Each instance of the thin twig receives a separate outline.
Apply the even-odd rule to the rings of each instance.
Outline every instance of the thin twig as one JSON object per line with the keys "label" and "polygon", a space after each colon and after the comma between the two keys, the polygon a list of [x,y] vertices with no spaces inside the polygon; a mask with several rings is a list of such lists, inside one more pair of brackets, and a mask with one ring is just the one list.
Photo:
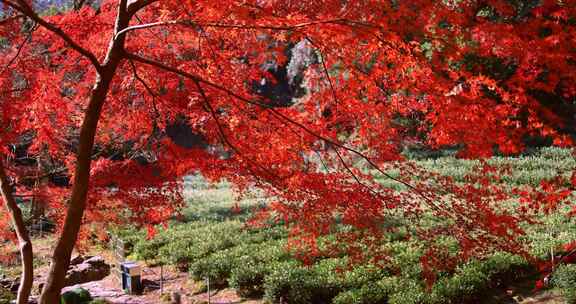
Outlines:
{"label": "thin twig", "polygon": [[71,48],[79,53],[83,56],[87,58],[98,71],[101,71],[101,66],[98,60],[94,54],[81,46],[76,42],[60,28],[48,22],[42,18],[24,1],[19,0],[19,5],[18,5],[7,0],[0,0],[0,3],[3,3],[15,9],[21,13],[34,21],[45,28],[49,31],[57,35],[68,44]]}
{"label": "thin twig", "polygon": [[194,81],[195,84],[199,92],[203,99],[204,103],[210,112],[217,125],[218,131],[223,141],[227,145],[233,150],[241,157],[260,168],[264,172],[273,178],[278,179],[278,176],[268,170],[263,166],[255,161],[252,160],[244,156],[238,148],[233,144],[230,141],[227,137],[222,126],[219,121],[217,114],[215,110],[211,104],[204,90],[201,85],[198,81]]}
{"label": "thin twig", "polygon": [[33,33],[37,27],[35,25],[30,32],[17,48],[17,52],[3,68],[0,72],[0,75],[4,73],[17,59],[21,53],[26,44],[29,42]]}
{"label": "thin twig", "polygon": [[307,127],[276,110],[270,105],[257,101],[251,100],[233,92],[230,90],[222,86],[206,80],[197,75],[192,74],[173,67],[168,66],[162,63],[133,54],[126,54],[127,58],[165,70],[185,77],[199,83],[203,83],[209,86],[224,92],[243,102],[261,107],[271,112],[286,122],[295,125],[307,133],[329,144],[340,148],[357,155],[363,159],[372,167],[378,171],[382,176],[402,184],[428,202],[432,206],[436,206],[436,204],[420,190],[411,184],[403,180],[394,177],[384,171],[371,159],[362,153],[355,149],[336,142],[311,130]]}
{"label": "thin twig", "polygon": [[262,25],[240,24],[212,23],[208,22],[208,23],[199,22],[191,20],[175,20],[155,22],[146,24],[136,25],[128,27],[117,33],[115,39],[124,34],[131,31],[154,27],[179,25],[193,27],[205,27],[241,30],[256,30],[254,29],[263,30],[289,31],[301,28],[324,24],[338,24],[343,22],[343,19],[331,19],[327,20],[313,21],[291,25],[280,25],[276,26],[272,25]]}

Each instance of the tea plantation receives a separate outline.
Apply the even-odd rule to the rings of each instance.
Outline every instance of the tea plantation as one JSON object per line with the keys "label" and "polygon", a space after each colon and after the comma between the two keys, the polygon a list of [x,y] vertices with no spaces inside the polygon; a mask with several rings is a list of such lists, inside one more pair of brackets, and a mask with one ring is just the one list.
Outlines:
{"label": "tea plantation", "polygon": [[[474,260],[458,266],[454,272],[441,274],[428,290],[424,280],[420,260],[425,248],[414,239],[389,237],[382,245],[390,254],[390,260],[386,267],[363,265],[349,266],[348,256],[316,258],[311,266],[306,266],[286,250],[287,232],[282,225],[257,229],[244,225],[254,210],[266,202],[256,193],[240,201],[238,207],[231,191],[226,183],[208,186],[198,176],[186,180],[188,205],[180,219],[159,230],[154,239],[148,240],[145,232],[134,228],[121,228],[117,232],[132,248],[132,257],[153,264],[167,264],[176,266],[200,282],[207,276],[216,287],[234,287],[243,297],[262,297],[270,303],[384,303],[397,304],[420,303],[453,303],[476,302],[486,293],[499,286],[534,275],[534,268],[522,258],[505,253],[497,253],[482,260]],[[536,184],[540,180],[576,167],[576,161],[568,150],[548,148],[532,154],[517,158],[495,157],[488,162],[512,165],[514,174],[503,181],[511,185]],[[576,220],[559,213],[542,217],[542,224],[531,227],[526,240],[534,255],[547,259],[551,249],[576,239]],[[458,159],[449,156],[418,161],[423,167],[461,180],[478,162]],[[561,267],[552,285],[565,291],[568,299],[576,299],[576,267]],[[385,178],[381,183],[390,183]]]}

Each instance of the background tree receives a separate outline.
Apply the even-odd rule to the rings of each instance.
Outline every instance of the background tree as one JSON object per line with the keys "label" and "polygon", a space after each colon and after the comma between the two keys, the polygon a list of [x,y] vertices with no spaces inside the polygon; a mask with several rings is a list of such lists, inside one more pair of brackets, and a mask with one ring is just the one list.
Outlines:
{"label": "background tree", "polygon": [[[572,108],[576,92],[574,85],[574,1],[339,1],[229,1],[113,0],[91,3],[75,2],[76,10],[41,14],[39,3],[23,0],[3,0],[0,34],[2,38],[0,82],[0,147],[5,157],[12,154],[7,147],[28,131],[34,133],[34,143],[29,152],[47,151],[50,157],[66,165],[71,182],[69,188],[42,187],[52,216],[58,222],[60,236],[53,254],[50,272],[40,303],[57,303],[72,251],[84,223],[127,218],[141,223],[154,224],[168,218],[179,208],[179,178],[196,170],[212,180],[227,178],[241,191],[256,186],[278,201],[269,206],[292,227],[298,245],[313,255],[317,236],[332,231],[337,220],[358,229],[340,238],[351,252],[366,248],[377,250],[374,240],[387,231],[386,218],[391,212],[413,220],[426,211],[451,221],[433,231],[421,231],[422,239],[430,242],[430,258],[422,262],[434,268],[442,257],[442,248],[436,248],[430,236],[448,235],[457,238],[461,260],[497,249],[520,253],[525,252],[516,236],[523,233],[520,225],[532,219],[527,207],[514,214],[499,204],[513,194],[491,184],[501,171],[484,165],[466,186],[419,169],[402,157],[403,143],[415,138],[432,148],[458,146],[460,157],[486,157],[495,153],[514,154],[523,151],[527,136],[544,136],[556,145],[572,146],[568,117],[562,109]],[[286,65],[286,45],[305,44],[318,60],[310,62],[302,77],[308,92],[287,103],[258,92],[255,82],[263,85],[280,80],[265,65]],[[547,206],[531,204],[530,208],[547,208],[566,198],[566,179],[561,176],[545,189],[521,190],[526,202],[545,194]],[[203,144],[179,146],[166,127],[181,120]],[[375,170],[406,187],[407,191],[400,194],[376,182],[364,168]],[[97,152],[96,146],[121,146],[129,143],[138,154],[123,153],[119,158]],[[385,172],[390,169],[401,170],[401,178],[394,178]],[[400,118],[412,118],[409,128]],[[375,258],[381,253],[369,251]]]}

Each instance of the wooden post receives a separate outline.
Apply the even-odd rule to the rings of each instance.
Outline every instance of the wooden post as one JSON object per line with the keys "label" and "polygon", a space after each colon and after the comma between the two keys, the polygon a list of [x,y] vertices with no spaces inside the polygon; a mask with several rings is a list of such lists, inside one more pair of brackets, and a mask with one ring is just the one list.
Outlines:
{"label": "wooden post", "polygon": [[210,280],[209,276],[206,278],[207,282],[207,286],[208,300],[208,304],[211,304],[211,297],[210,284]]}
{"label": "wooden post", "polygon": [[122,273],[121,266],[124,261],[125,263],[126,247],[126,246],[124,242],[119,238],[115,235],[111,235],[110,238],[110,248],[113,252],[115,260],[116,270],[115,269],[116,274],[116,278],[121,282],[122,282]]}
{"label": "wooden post", "polygon": [[163,275],[163,264],[160,264],[160,292],[162,296],[163,293],[164,278]]}

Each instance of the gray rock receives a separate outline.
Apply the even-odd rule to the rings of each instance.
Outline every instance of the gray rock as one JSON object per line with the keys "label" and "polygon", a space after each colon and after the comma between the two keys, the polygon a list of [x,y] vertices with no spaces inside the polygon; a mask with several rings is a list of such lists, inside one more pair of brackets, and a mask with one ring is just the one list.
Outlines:
{"label": "gray rock", "polygon": [[73,265],[69,268],[65,281],[65,286],[69,286],[102,280],[110,274],[110,270],[111,268],[109,264],[107,264],[103,258],[99,256],[93,256],[95,257],[90,257],[77,264]]}
{"label": "gray rock", "polygon": [[77,265],[82,263],[87,259],[91,258],[91,256],[87,257],[84,257],[80,255],[77,255],[70,260],[70,265],[72,266]]}

